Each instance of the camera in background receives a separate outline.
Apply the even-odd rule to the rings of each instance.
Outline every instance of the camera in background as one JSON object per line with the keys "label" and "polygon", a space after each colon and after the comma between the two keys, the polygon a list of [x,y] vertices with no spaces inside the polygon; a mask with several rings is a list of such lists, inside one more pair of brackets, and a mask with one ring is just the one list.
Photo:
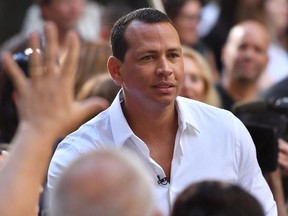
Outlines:
{"label": "camera in background", "polygon": [[287,141],[288,139],[288,97],[282,97],[274,99],[266,100],[258,100],[242,103],[236,103],[232,110],[233,113],[242,121],[249,131],[254,142],[256,147],[257,156],[258,162],[263,173],[267,172],[271,172],[275,170],[277,166],[278,150],[278,139],[282,138]]}

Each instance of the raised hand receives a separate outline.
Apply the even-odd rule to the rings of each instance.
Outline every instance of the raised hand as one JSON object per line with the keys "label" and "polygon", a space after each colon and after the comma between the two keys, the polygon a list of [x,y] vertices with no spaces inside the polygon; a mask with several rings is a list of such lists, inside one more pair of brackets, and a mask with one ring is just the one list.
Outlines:
{"label": "raised hand", "polygon": [[30,39],[30,47],[34,50],[29,59],[29,70],[30,78],[25,77],[23,72],[14,60],[11,54],[6,53],[1,57],[5,68],[12,80],[16,91],[15,98],[20,120],[16,133],[11,143],[11,148],[9,148],[9,157],[6,158],[0,170],[0,216],[35,215],[39,199],[39,188],[45,178],[48,165],[52,155],[56,139],[64,135],[79,126],[86,118],[96,114],[108,106],[108,102],[101,98],[91,99],[81,102],[74,101],[74,72],[77,66],[77,61],[79,50],[79,41],[76,34],[72,32],[68,34],[67,41],[67,54],[60,66],[57,53],[57,31],[54,23],[48,23],[45,26],[46,48],[40,52],[40,36],[36,33],[31,34]]}
{"label": "raised hand", "polygon": [[95,98],[80,102],[74,101],[74,72],[76,71],[80,45],[76,32],[70,32],[67,38],[67,51],[63,63],[59,65],[57,51],[57,31],[54,23],[47,23],[45,27],[46,44],[46,48],[40,52],[40,36],[36,33],[32,33],[30,37],[30,47],[35,51],[30,55],[29,70],[30,78],[26,78],[21,70],[10,54],[4,54],[2,59],[5,67],[12,79],[16,90],[16,102],[20,118],[20,124],[28,124],[34,127],[41,133],[47,131],[54,136],[60,136],[74,129],[88,117],[96,114],[104,109],[108,107],[108,102],[101,98]]}

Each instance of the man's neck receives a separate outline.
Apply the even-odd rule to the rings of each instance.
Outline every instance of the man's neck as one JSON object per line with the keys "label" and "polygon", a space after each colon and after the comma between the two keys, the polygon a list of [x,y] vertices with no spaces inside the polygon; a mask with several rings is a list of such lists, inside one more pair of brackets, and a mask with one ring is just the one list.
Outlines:
{"label": "man's neck", "polygon": [[231,82],[227,82],[223,83],[224,88],[231,97],[236,101],[242,101],[251,100],[258,96],[259,90],[259,88],[257,83],[244,83],[229,81]]}
{"label": "man's neck", "polygon": [[175,105],[174,104],[167,108],[160,110],[151,110],[153,109],[148,110],[144,108],[139,109],[134,107],[133,108],[129,107],[127,108],[123,101],[122,108],[127,121],[130,127],[137,136],[143,140],[148,139],[152,139],[156,137],[160,138],[168,133],[176,133],[178,126],[178,117]]}
{"label": "man's neck", "polygon": [[163,169],[167,178],[170,179],[171,167],[171,162],[173,157],[174,147],[177,132],[178,128],[178,116],[176,108],[174,102],[170,107],[160,110],[154,110],[150,109],[148,110],[142,107],[139,109],[131,109],[131,107],[126,108],[124,101],[122,107],[124,114],[130,127],[135,134],[146,144],[148,148],[150,153],[150,157],[154,159]]}

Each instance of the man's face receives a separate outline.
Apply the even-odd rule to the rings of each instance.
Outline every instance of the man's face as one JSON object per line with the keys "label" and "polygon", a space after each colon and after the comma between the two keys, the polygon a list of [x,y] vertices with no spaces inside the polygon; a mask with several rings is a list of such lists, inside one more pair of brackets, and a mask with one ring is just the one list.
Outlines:
{"label": "man's face", "polygon": [[52,0],[50,4],[48,5],[43,6],[42,11],[44,18],[47,20],[53,21],[60,29],[61,30],[67,30],[75,28],[83,12],[85,4],[85,0]]}
{"label": "man's face", "polygon": [[125,55],[124,61],[121,64],[119,71],[121,75],[122,83],[121,82],[125,96],[125,103],[148,105],[149,107],[153,106],[164,107],[172,104],[178,94],[183,80],[183,61],[180,41],[176,30],[170,23],[166,22],[157,23],[153,24],[149,24],[137,21],[133,21],[128,27],[125,33],[125,37],[128,44],[128,49]]}
{"label": "man's face", "polygon": [[267,64],[268,59],[268,55],[267,51],[269,42],[268,36],[266,31],[256,25],[246,25],[235,29],[230,36],[226,45],[223,52],[223,59],[227,73],[229,73],[231,78],[235,80],[247,82],[256,82],[258,78],[265,69]]}

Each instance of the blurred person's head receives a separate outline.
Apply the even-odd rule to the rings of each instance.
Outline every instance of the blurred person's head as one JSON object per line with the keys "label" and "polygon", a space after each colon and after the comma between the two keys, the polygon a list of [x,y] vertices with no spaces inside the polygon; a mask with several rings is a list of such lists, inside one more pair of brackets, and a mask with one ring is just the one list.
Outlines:
{"label": "blurred person's head", "polygon": [[282,33],[283,35],[284,31],[288,28],[288,0],[264,0],[265,2],[265,21],[270,31],[277,36],[277,34]]}
{"label": "blurred person's head", "polygon": [[153,193],[153,180],[148,169],[135,155],[128,151],[112,150],[99,150],[87,154],[80,157],[69,166],[60,177],[57,184],[50,197],[51,205],[50,207],[51,215],[56,216],[68,215],[71,216],[92,216],[96,215],[107,216],[156,216],[160,213],[156,210]]}
{"label": "blurred person's head", "polygon": [[86,1],[87,0],[38,0],[38,2],[41,8],[42,17],[47,21],[53,21],[57,26],[60,32],[65,32],[71,29],[74,29],[79,21],[83,13]]}
{"label": "blurred person's head", "polygon": [[84,83],[78,94],[76,95],[76,99],[78,100],[82,100],[90,97],[97,96],[102,97],[108,100],[110,104],[112,103],[115,97],[121,88],[117,85],[115,83],[108,72],[106,72],[101,74],[97,74],[93,77],[92,77]]}
{"label": "blurred person's head", "polygon": [[255,83],[264,71],[267,65],[268,61],[268,49],[270,41],[268,32],[264,25],[256,21],[243,21],[232,28],[229,33],[228,38],[224,47],[222,51],[222,59],[224,66],[224,74],[230,81],[232,80],[241,83]]}
{"label": "blurred person's head", "polygon": [[258,201],[254,196],[247,192],[239,186],[228,183],[218,181],[214,181],[203,181],[196,183],[192,184],[185,189],[177,198],[174,204],[171,216],[238,216],[264,216],[264,213],[262,207]]}
{"label": "blurred person's head", "polygon": [[109,41],[111,33],[111,30],[116,21],[122,16],[132,11],[132,8],[127,4],[118,2],[114,2],[107,5],[106,6],[104,10],[104,12],[101,17],[101,30],[100,35],[101,39],[106,40],[104,41]]}
{"label": "blurred person's head", "polygon": [[199,36],[197,31],[197,27],[199,23],[200,19],[200,16],[202,7],[201,0],[163,0],[164,7],[167,14],[172,21],[177,31],[178,31],[181,42],[184,45],[191,46],[195,45],[198,41],[199,40]]}
{"label": "blurred person's head", "polygon": [[218,0],[219,5],[220,9],[220,19],[223,23],[224,24],[228,24],[227,28],[228,27],[231,27],[235,25],[239,22],[250,19],[261,21],[262,18],[263,20],[262,13],[264,7],[264,3],[263,0],[232,0],[234,1],[228,0]]}
{"label": "blurred person's head", "polygon": [[219,98],[215,89],[214,85],[212,72],[207,62],[201,54],[191,48],[187,47],[183,47],[182,49],[184,65],[184,82],[179,95],[182,96],[200,101],[212,105],[216,106],[220,106],[219,102]]}

